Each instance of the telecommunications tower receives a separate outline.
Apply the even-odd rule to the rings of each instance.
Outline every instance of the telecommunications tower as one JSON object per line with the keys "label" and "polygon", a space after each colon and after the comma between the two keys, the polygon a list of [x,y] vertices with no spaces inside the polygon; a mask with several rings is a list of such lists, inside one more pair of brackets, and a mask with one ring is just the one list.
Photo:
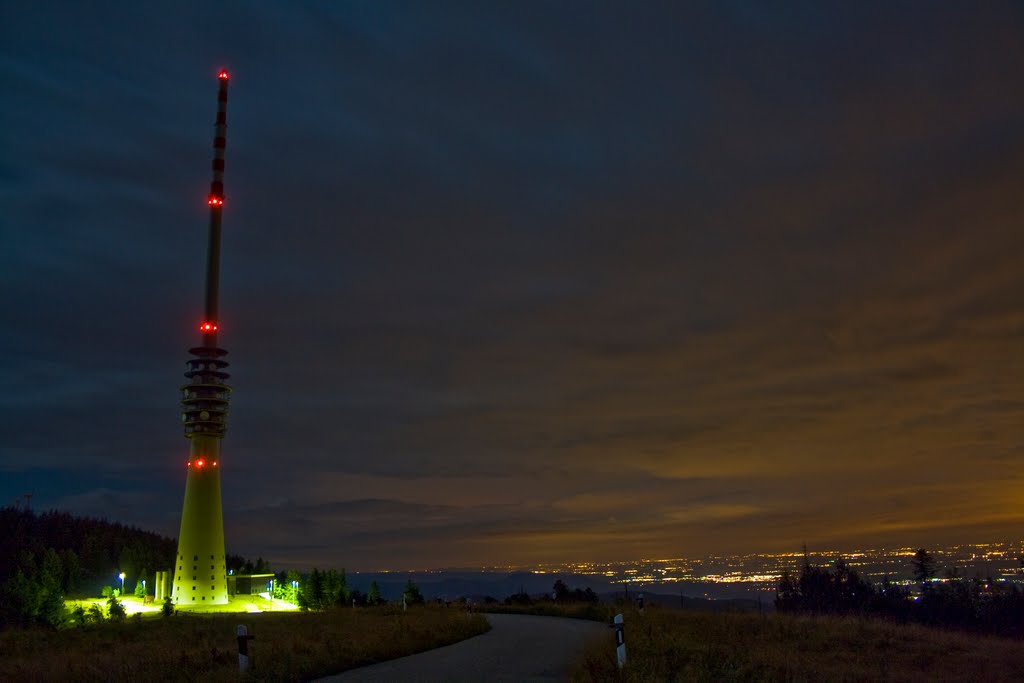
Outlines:
{"label": "telecommunications tower", "polygon": [[205,315],[199,326],[202,344],[188,350],[192,357],[186,361],[188,383],[181,386],[184,432],[190,443],[186,485],[174,572],[172,599],[178,606],[194,606],[226,604],[228,600],[220,477],[220,443],[225,433],[230,389],[226,384],[228,363],[223,358],[228,352],[218,346],[218,294],[221,224],[224,201],[223,176],[225,160],[228,75],[223,69],[219,74],[218,106],[213,145],[212,181],[207,201],[210,213],[206,270]]}

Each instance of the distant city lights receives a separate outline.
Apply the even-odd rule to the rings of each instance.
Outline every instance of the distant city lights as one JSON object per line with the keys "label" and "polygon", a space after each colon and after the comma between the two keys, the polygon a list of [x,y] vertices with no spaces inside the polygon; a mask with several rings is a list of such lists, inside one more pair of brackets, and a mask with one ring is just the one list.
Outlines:
{"label": "distant city lights", "polygon": [[[606,581],[637,587],[681,586],[685,584],[730,585],[730,589],[774,593],[784,572],[799,573],[806,553],[797,552],[710,556],[694,558],[647,559],[632,561],[554,563],[528,567],[503,564],[501,571],[529,571],[535,574],[564,574],[601,576]],[[963,576],[983,570],[997,581],[1024,584],[1024,558],[1024,542],[1001,542],[956,545],[929,549],[940,564],[948,569],[957,568]],[[916,548],[902,547],[844,551],[829,549],[811,552],[806,555],[812,564],[829,566],[840,556],[864,578],[877,582],[887,579],[912,589],[920,584],[911,578],[909,558],[915,554]],[[931,582],[942,583],[957,579],[935,577]]]}

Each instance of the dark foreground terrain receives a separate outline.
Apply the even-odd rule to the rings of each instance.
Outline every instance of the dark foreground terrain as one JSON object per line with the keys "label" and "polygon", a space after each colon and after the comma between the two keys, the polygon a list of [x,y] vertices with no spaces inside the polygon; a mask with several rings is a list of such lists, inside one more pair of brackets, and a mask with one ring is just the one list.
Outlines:
{"label": "dark foreground terrain", "polygon": [[400,607],[342,608],[306,613],[215,614],[201,615],[176,614],[172,617],[131,618],[121,624],[108,622],[67,629],[9,629],[0,633],[0,681],[239,681],[236,626],[244,623],[255,640],[250,643],[251,667],[247,677],[240,680],[281,681],[306,680],[447,645],[485,632],[490,628],[484,617],[438,606],[420,606],[404,611]]}
{"label": "dark foreground terrain", "polygon": [[617,669],[611,632],[589,646],[584,662],[573,672],[573,681],[989,681],[1018,681],[1024,656],[1024,641],[856,617],[818,617],[751,613],[719,614],[648,608],[642,616],[629,607],[625,610],[627,663],[621,675]]}

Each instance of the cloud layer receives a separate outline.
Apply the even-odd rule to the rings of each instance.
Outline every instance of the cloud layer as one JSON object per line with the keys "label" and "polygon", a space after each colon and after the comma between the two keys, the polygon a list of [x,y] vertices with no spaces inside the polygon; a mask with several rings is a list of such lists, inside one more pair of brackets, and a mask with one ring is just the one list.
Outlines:
{"label": "cloud layer", "polygon": [[460,9],[379,4],[366,7],[186,4],[169,16],[145,7],[33,5],[4,10],[0,70],[6,104],[0,113],[0,195],[4,201],[0,354],[5,384],[0,493],[7,501],[30,490],[38,507],[61,506],[176,533],[187,450],[176,425],[177,373],[195,337],[205,244],[204,192],[217,67],[232,69],[222,296],[224,333],[236,389],[223,463],[229,550],[296,565],[398,568],[686,555],[864,543],[926,544],[958,539],[1020,536],[1024,445],[1023,276],[1024,97],[1018,83],[1024,59],[1020,9],[997,3],[978,8],[912,3],[837,8],[811,3],[776,12],[739,2],[698,9],[577,5]]}

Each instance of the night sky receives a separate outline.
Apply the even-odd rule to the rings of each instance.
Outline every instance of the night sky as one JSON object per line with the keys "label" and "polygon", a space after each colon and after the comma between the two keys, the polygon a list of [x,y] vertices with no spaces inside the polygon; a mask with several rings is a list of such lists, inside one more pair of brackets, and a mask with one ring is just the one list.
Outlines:
{"label": "night sky", "polygon": [[6,2],[0,10],[0,378],[0,503],[31,492],[33,509],[66,509],[177,535],[188,455],[177,403],[187,349],[199,341],[207,224],[207,193],[218,70],[231,71],[220,324],[235,387],[222,470],[228,552],[269,558],[275,566],[399,569],[795,550],[1020,539],[1024,529],[1024,9],[1010,2],[714,3],[164,3]]}

